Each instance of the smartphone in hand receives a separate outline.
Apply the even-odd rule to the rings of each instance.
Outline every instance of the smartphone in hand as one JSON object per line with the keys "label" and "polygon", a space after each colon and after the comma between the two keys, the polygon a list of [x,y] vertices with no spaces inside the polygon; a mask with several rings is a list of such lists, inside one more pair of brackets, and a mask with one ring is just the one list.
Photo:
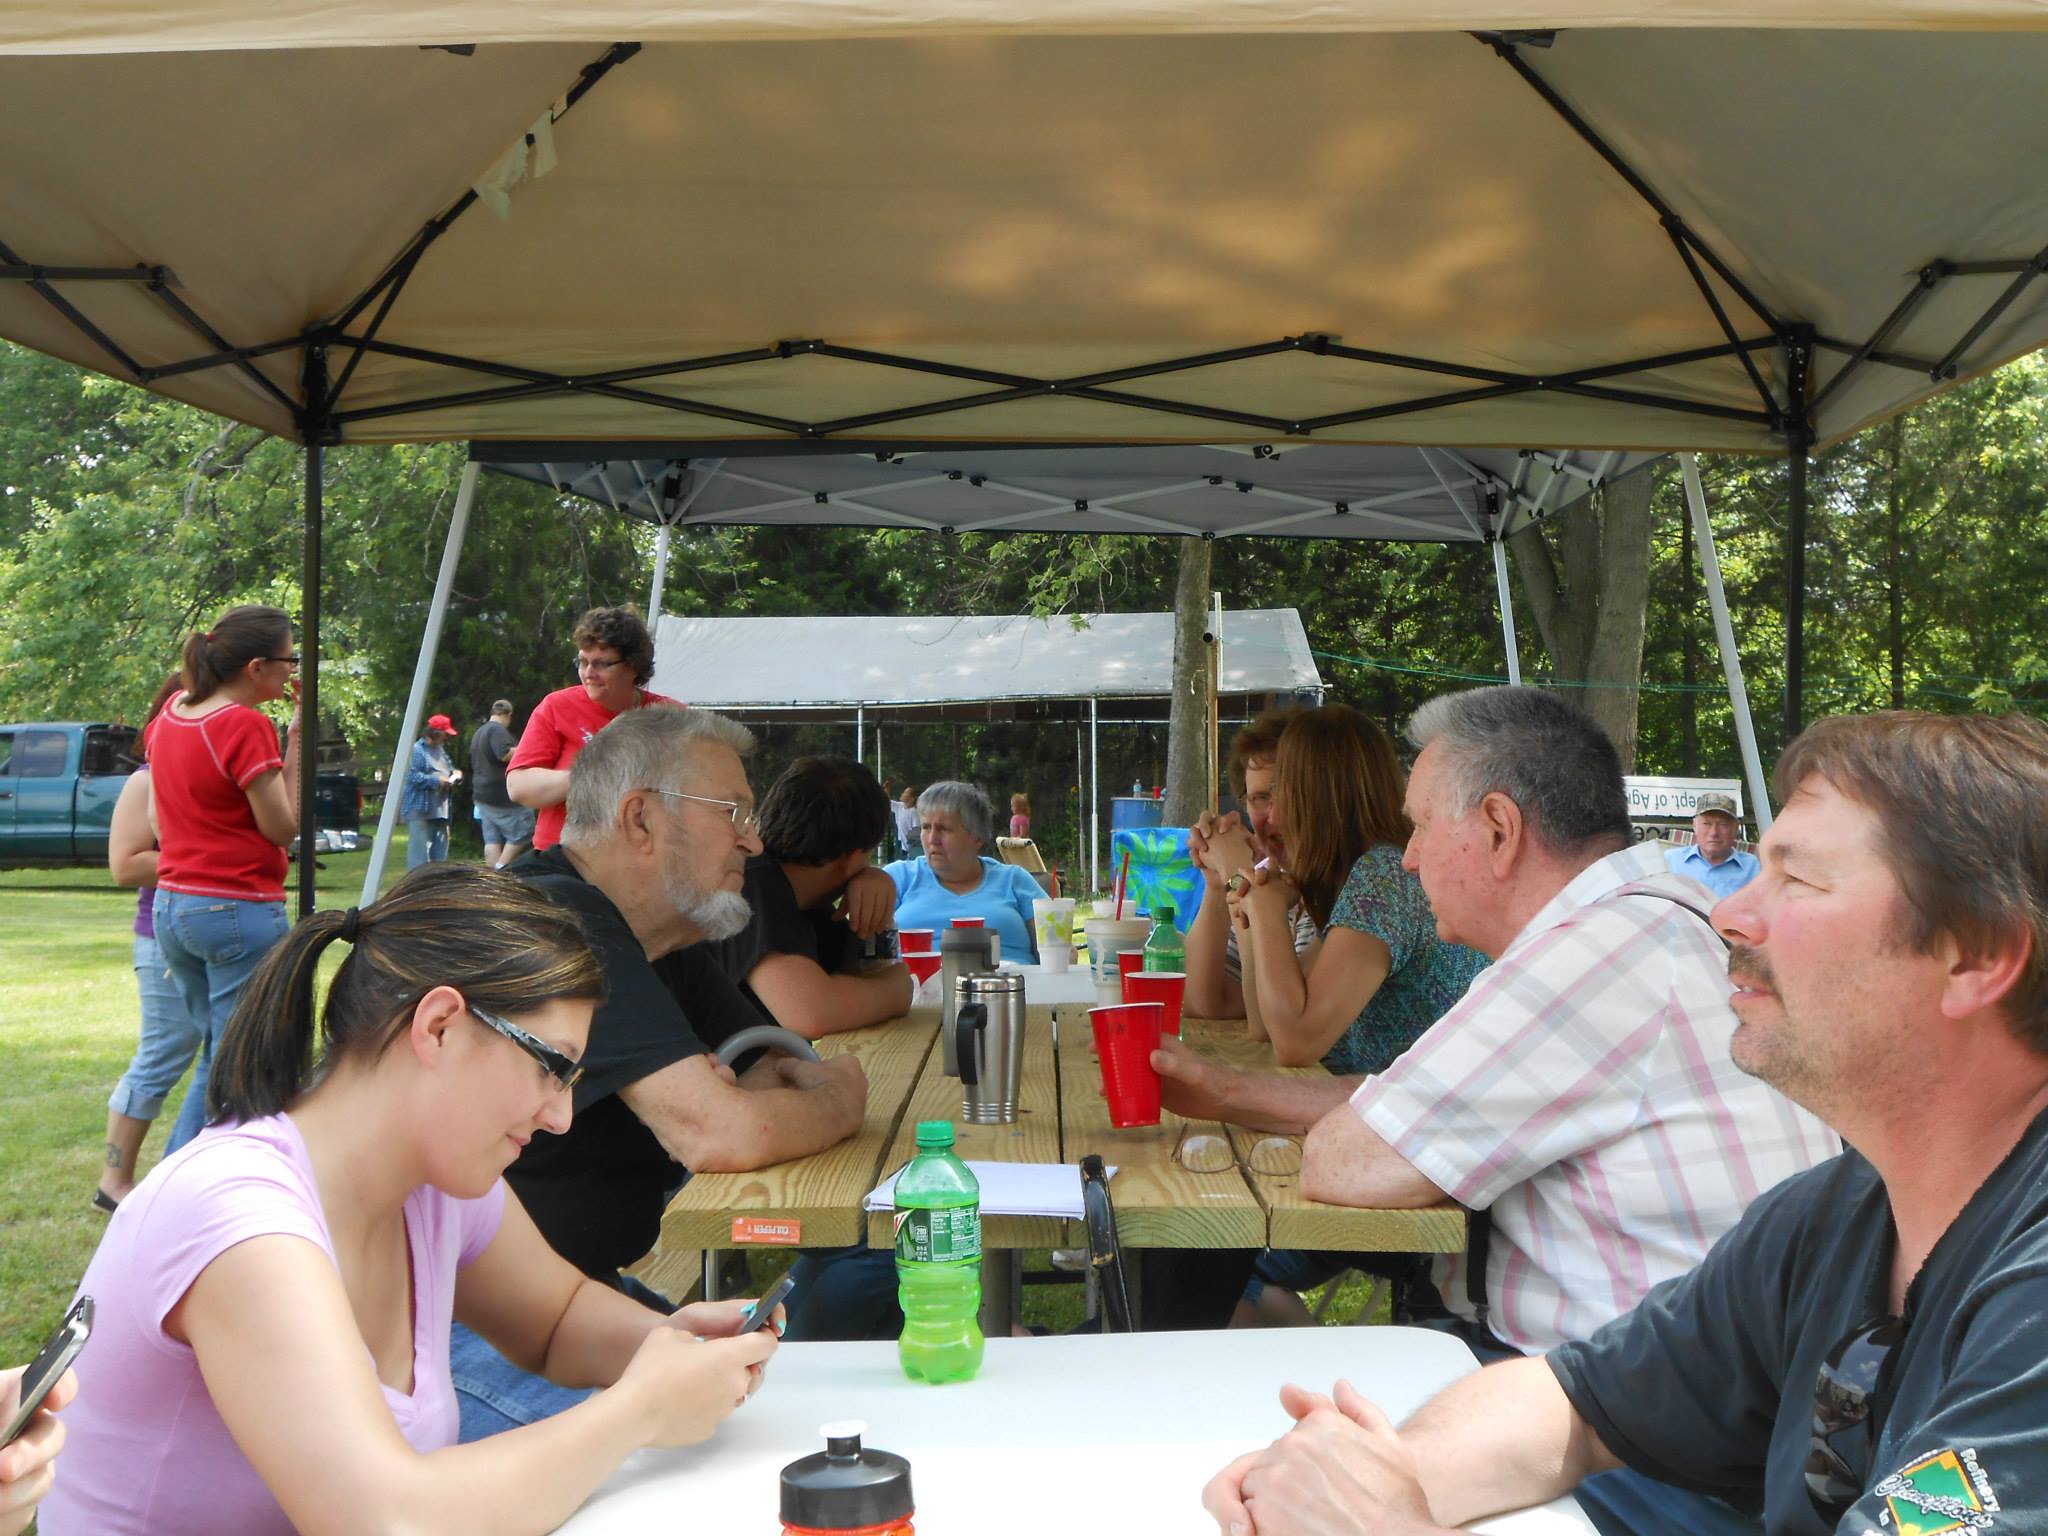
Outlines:
{"label": "smartphone in hand", "polygon": [[95,1304],[89,1296],[80,1296],[43,1346],[19,1381],[19,1408],[0,1436],[0,1449],[11,1443],[20,1435],[82,1349],[91,1332]]}
{"label": "smartphone in hand", "polygon": [[753,1332],[768,1324],[775,1311],[793,1288],[795,1282],[792,1274],[785,1272],[769,1289],[765,1294],[750,1305],[745,1320],[736,1333],[742,1335]]}

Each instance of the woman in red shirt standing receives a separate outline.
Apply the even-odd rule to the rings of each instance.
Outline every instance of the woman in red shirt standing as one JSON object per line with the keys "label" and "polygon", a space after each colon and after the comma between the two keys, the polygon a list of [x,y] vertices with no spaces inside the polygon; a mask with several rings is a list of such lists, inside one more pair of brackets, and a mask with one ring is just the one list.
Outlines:
{"label": "woman in red shirt standing", "polygon": [[227,610],[209,631],[190,635],[181,658],[184,693],[160,713],[145,735],[153,805],[160,840],[154,920],[164,959],[202,1037],[200,1060],[166,1152],[175,1151],[204,1128],[207,1081],[213,1052],[248,977],[290,926],[285,910],[286,846],[297,833],[297,721],[281,756],[275,726],[256,706],[294,694],[298,664],[289,616],[277,608],[249,605]]}

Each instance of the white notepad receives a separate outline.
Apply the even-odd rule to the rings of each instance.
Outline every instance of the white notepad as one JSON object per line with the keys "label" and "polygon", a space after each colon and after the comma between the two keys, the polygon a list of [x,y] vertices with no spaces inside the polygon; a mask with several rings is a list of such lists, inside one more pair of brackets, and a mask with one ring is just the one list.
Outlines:
{"label": "white notepad", "polygon": [[[980,1208],[985,1214],[1046,1216],[1078,1219],[1083,1216],[1082,1180],[1077,1165],[971,1161],[965,1163],[980,1185]],[[899,1168],[865,1197],[865,1208],[870,1211],[892,1210],[894,1186],[903,1169]],[[1113,1177],[1118,1169],[1106,1166],[1106,1175]]]}

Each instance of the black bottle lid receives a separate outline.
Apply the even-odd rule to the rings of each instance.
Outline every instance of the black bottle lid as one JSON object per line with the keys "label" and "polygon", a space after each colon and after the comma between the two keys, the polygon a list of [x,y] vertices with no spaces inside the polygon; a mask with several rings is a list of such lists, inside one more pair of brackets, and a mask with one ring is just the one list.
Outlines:
{"label": "black bottle lid", "polygon": [[829,1423],[820,1428],[828,1449],[787,1464],[780,1474],[780,1511],[783,1524],[814,1530],[853,1530],[908,1519],[914,1512],[909,1463],[905,1458],[884,1451],[863,1449],[861,1439],[867,1426],[859,1420]]}

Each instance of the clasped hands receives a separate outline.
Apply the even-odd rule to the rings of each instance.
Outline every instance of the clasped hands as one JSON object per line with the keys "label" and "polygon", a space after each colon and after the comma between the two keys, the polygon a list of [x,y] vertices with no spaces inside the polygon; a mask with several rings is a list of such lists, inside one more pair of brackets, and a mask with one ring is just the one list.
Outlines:
{"label": "clasped hands", "polygon": [[1291,1385],[1282,1388],[1280,1403],[1296,1424],[1267,1448],[1239,1457],[1213,1479],[1203,1491],[1203,1505],[1225,1536],[1424,1536],[1444,1530],[1433,1521],[1412,1453],[1384,1414],[1346,1381],[1339,1381],[1329,1397]]}

